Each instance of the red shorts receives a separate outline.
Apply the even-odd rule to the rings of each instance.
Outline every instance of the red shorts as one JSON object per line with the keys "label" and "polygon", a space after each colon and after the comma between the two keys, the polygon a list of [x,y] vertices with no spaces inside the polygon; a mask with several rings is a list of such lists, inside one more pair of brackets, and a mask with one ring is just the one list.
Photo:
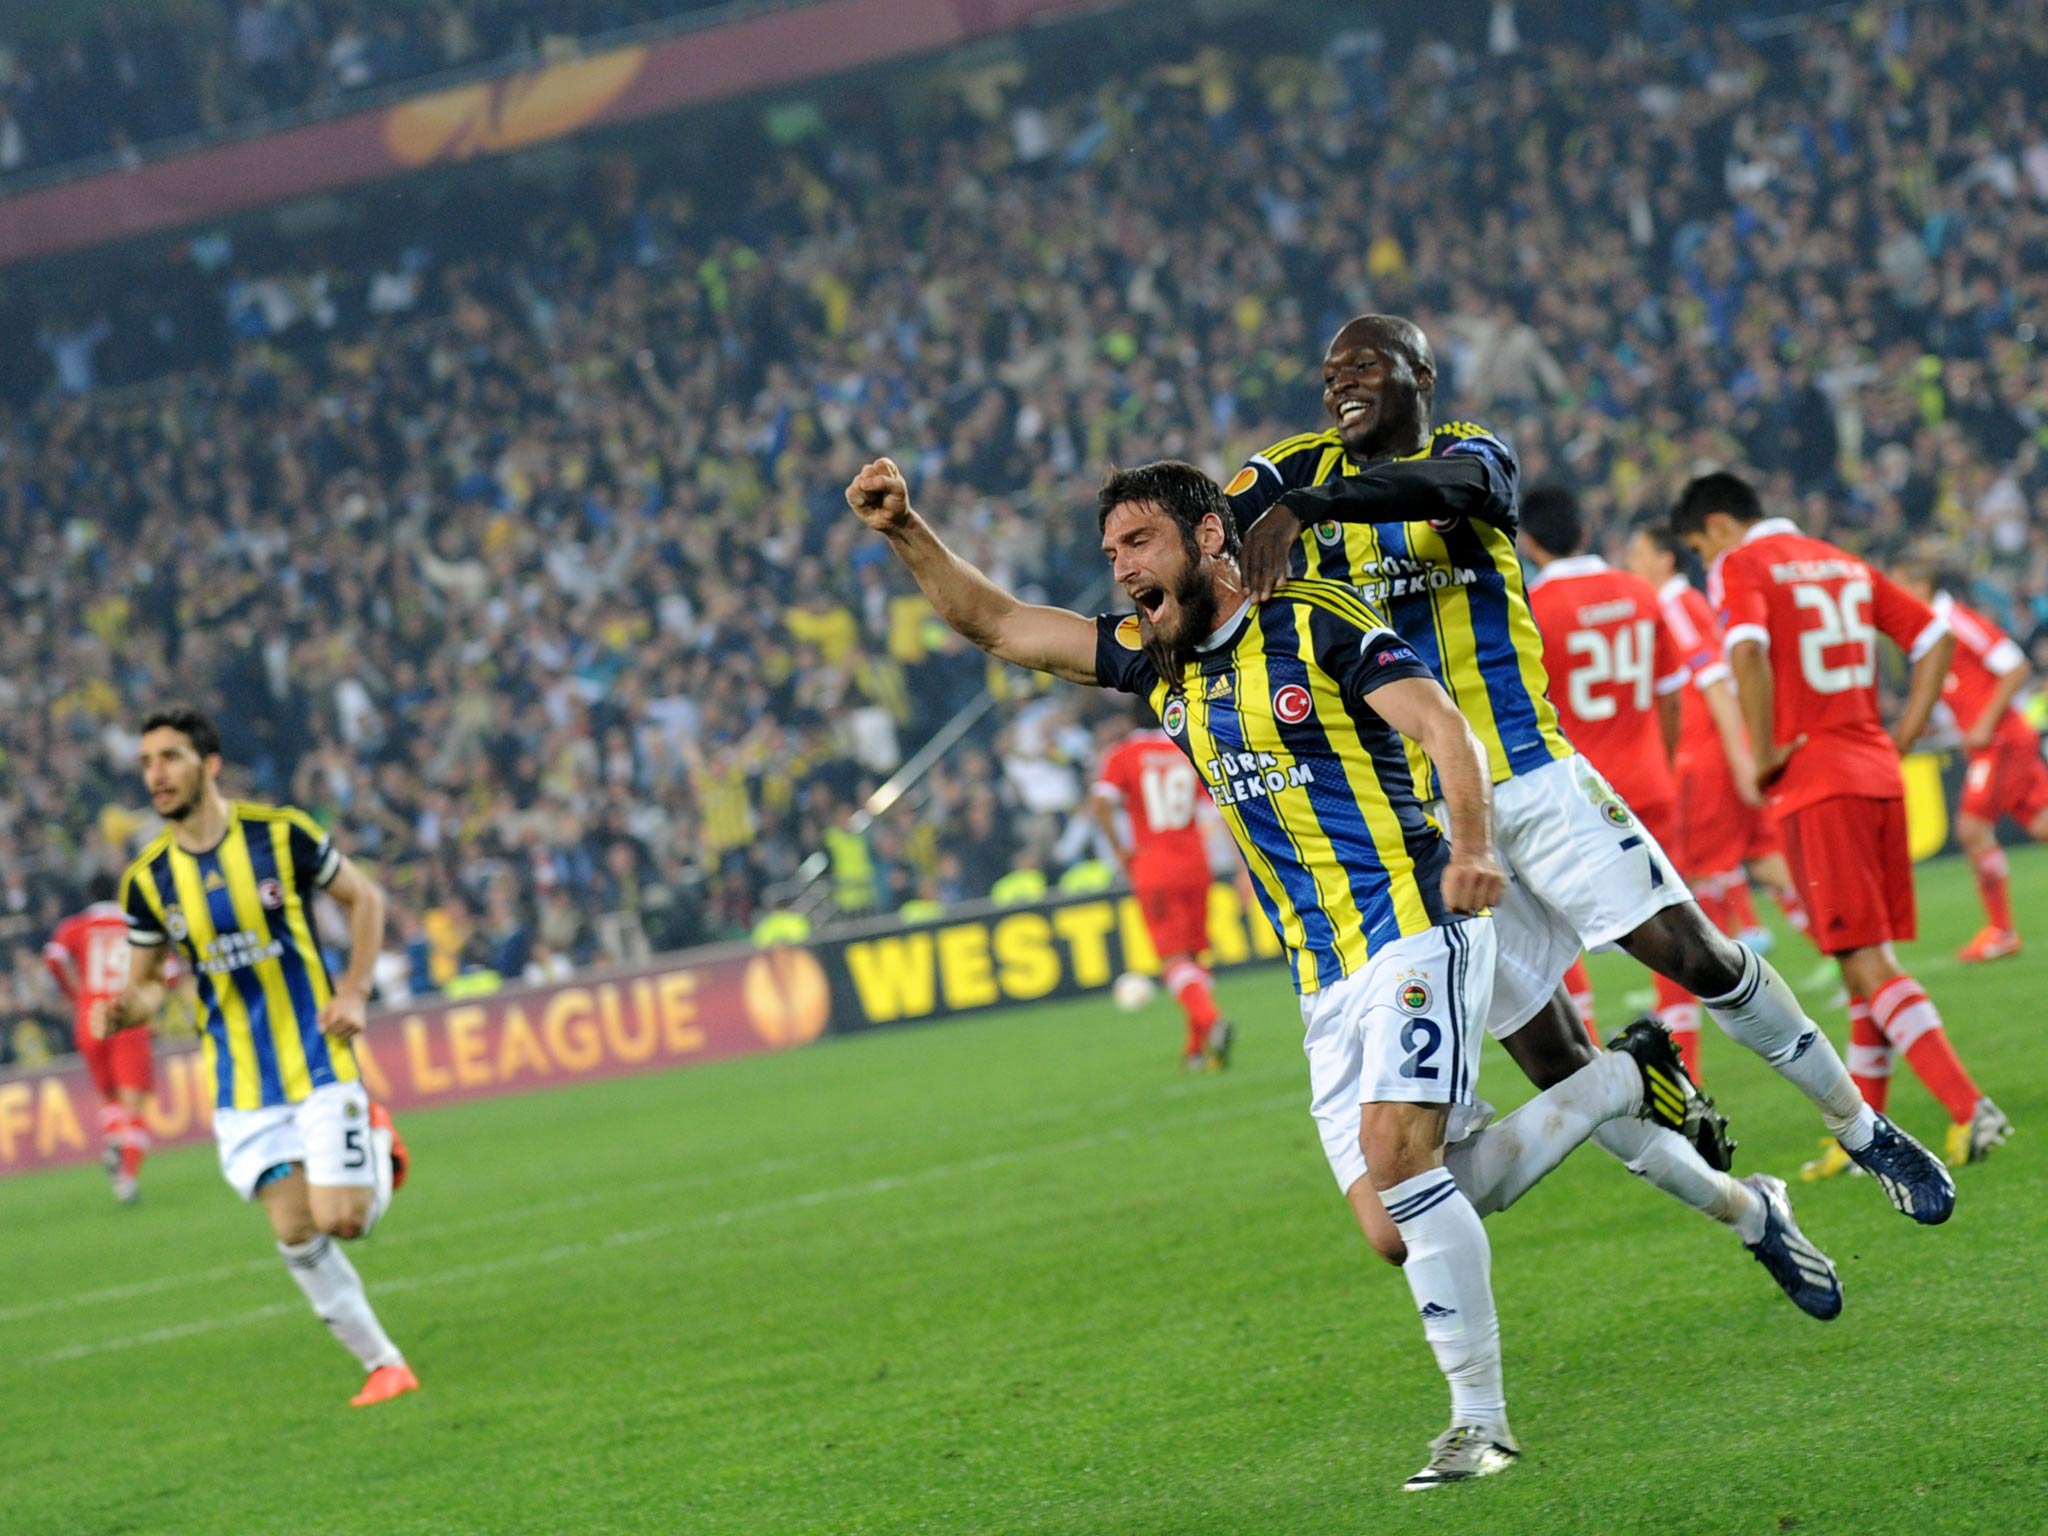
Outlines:
{"label": "red shorts", "polygon": [[83,1029],[76,1032],[76,1042],[97,1090],[104,1100],[114,1099],[117,1090],[125,1089],[147,1094],[153,1088],[153,1057],[151,1033],[147,1028],[134,1028],[120,1031],[105,1039],[96,1038]]}
{"label": "red shorts", "polygon": [[1687,879],[1702,880],[1735,872],[1748,863],[1784,851],[1775,815],[1767,808],[1755,808],[1742,804],[1725,772],[1681,775],[1680,813],[1683,825],[1673,853]]}
{"label": "red shorts", "polygon": [[1156,952],[1161,959],[1177,955],[1198,956],[1208,948],[1208,907],[1210,879],[1205,869],[1198,877],[1136,886],[1135,892]]}
{"label": "red shorts", "polygon": [[1997,743],[1969,757],[1959,809],[1961,814],[1994,823],[2006,816],[2028,827],[2048,808],[2048,764],[2044,764],[2035,741],[2029,740]]}
{"label": "red shorts", "polygon": [[1804,897],[1811,917],[1810,935],[1824,954],[1832,955],[1889,941],[1914,939],[1918,930],[1905,801],[1844,795],[1820,801],[1785,815],[1781,823],[1786,853],[1795,882]]}

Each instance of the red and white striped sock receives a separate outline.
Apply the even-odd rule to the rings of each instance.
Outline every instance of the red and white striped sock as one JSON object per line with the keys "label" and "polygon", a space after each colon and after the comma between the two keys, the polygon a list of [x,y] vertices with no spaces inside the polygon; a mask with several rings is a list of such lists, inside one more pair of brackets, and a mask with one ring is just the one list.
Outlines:
{"label": "red and white striped sock", "polygon": [[2014,931],[2009,889],[2009,864],[2003,847],[1995,846],[1972,860],[1979,891],[1990,925],[2001,932],[2010,933]]}
{"label": "red and white striped sock", "polygon": [[1596,1024],[1593,988],[1582,956],[1574,962],[1563,978],[1563,983],[1584,1024],[1586,1031],[1596,1045],[1601,1044]]}
{"label": "red and white striped sock", "polygon": [[1969,1122],[1981,1093],[1953,1050],[1934,1005],[1913,977],[1901,974],[1880,988],[1870,1002],[1871,1018],[1896,1052],[1904,1055],[1910,1067],[1959,1124]]}
{"label": "red and white striped sock", "polygon": [[121,1142],[121,1173],[131,1179],[137,1177],[151,1143],[142,1114],[135,1112],[123,1116],[125,1121]]}
{"label": "red and white striped sock", "polygon": [[1687,1073],[1697,1082],[1699,1078],[1700,1024],[1701,1011],[1696,997],[1678,984],[1659,974],[1654,976],[1657,1018],[1673,1036]]}
{"label": "red and white striped sock", "polygon": [[1849,1004],[1850,1039],[1847,1066],[1859,1092],[1872,1109],[1882,1113],[1886,1107],[1895,1054],[1883,1031],[1873,1021],[1868,1000],[1852,999]]}
{"label": "red and white striped sock", "polygon": [[1195,1055],[1204,1050],[1210,1031],[1218,1016],[1213,997],[1210,973],[1194,961],[1183,957],[1173,957],[1164,966],[1163,982],[1182,1007],[1187,1025],[1186,1054]]}

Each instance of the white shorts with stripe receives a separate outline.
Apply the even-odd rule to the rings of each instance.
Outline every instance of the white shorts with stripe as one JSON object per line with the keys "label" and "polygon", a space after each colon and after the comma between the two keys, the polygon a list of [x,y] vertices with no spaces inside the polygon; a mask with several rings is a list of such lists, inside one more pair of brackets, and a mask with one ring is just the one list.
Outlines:
{"label": "white shorts with stripe", "polygon": [[1403,938],[1375,952],[1361,970],[1301,999],[1312,1091],[1312,1110],[1330,1167],[1341,1189],[1348,1189],[1367,1171],[1359,1142],[1361,1105],[1378,1102],[1408,1102],[1450,1106],[1451,1123],[1447,1139],[1455,1141],[1484,1125],[1493,1113],[1475,1095],[1482,1032],[1490,1007],[1496,965],[1494,924],[1490,918],[1472,918]]}
{"label": "white shorts with stripe", "polygon": [[302,1163],[308,1183],[315,1186],[372,1186],[376,1183],[375,1155],[370,1139],[368,1094],[362,1082],[319,1085],[301,1102],[245,1110],[223,1109],[215,1111],[214,1124],[222,1175],[245,1201],[254,1199],[260,1177],[272,1166]]}
{"label": "white shorts with stripe", "polygon": [[[1691,893],[1657,842],[1588,760],[1574,754],[1494,785],[1496,842],[1509,887],[1494,908],[1499,966],[1485,1027],[1497,1039],[1513,1034],[1542,1008],[1578,955],[1630,934],[1662,909],[1691,900]],[[1431,816],[1451,831],[1442,801],[1429,806]]]}

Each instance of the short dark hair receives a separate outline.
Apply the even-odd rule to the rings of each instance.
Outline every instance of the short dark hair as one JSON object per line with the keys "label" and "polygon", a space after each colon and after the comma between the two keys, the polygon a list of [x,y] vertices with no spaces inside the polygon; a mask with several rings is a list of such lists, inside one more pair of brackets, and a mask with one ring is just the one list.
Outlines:
{"label": "short dark hair", "polygon": [[89,902],[96,904],[114,901],[119,887],[116,876],[101,870],[92,875],[87,886],[87,897]]}
{"label": "short dark hair", "polygon": [[1584,519],[1576,495],[1569,487],[1557,483],[1546,483],[1532,488],[1522,499],[1518,515],[1521,528],[1535,543],[1552,556],[1565,557],[1578,554],[1583,546],[1585,535]]}
{"label": "short dark hair", "polygon": [[1098,531],[1105,528],[1109,513],[1121,504],[1144,502],[1154,504],[1181,528],[1185,542],[1193,549],[1195,532],[1206,517],[1213,514],[1220,520],[1224,535],[1224,553],[1234,559],[1240,551],[1240,537],[1233,512],[1216,481],[1198,468],[1183,461],[1161,460],[1126,469],[1112,467],[1103,478],[1098,493]]}
{"label": "short dark hair", "polygon": [[1762,520],[1764,513],[1761,501],[1754,487],[1740,476],[1728,471],[1716,471],[1694,478],[1685,486],[1671,512],[1669,522],[1674,533],[1680,536],[1704,532],[1707,517],[1716,513],[1726,514],[1743,523],[1753,523]]}
{"label": "short dark hair", "polygon": [[142,735],[160,729],[172,729],[185,734],[200,758],[222,754],[220,732],[209,718],[194,708],[179,705],[153,711],[141,724]]}
{"label": "short dark hair", "polygon": [[1641,535],[1673,560],[1676,572],[1684,576],[1690,584],[1700,586],[1702,574],[1698,558],[1673,528],[1668,517],[1653,511],[1644,511],[1636,515],[1630,522],[1630,533]]}

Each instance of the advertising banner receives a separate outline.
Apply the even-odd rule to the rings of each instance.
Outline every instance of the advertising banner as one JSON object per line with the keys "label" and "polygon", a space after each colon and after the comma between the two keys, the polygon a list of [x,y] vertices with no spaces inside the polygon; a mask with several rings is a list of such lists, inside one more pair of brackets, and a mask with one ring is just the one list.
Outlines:
{"label": "advertising banner", "polygon": [[617,124],[945,47],[1071,11],[1102,7],[1106,0],[821,0],[806,4],[417,95],[396,103],[151,161],[0,199],[0,265],[131,238],[280,201],[325,192],[438,164],[450,164],[537,145],[593,127]]}
{"label": "advertising banner", "polygon": [[[1027,1003],[1097,994],[1125,970],[1156,975],[1159,965],[1135,898],[1114,890],[1017,906],[969,904],[925,925],[882,918],[800,944],[758,951],[734,946],[687,952],[640,967],[462,1001],[443,1001],[374,1015],[357,1051],[370,1092],[396,1111],[680,1067],[810,1044],[823,1035],[943,1019]],[[0,1176],[94,1158],[97,1096],[83,1068],[71,1058],[49,1071],[0,1078]],[[194,1041],[160,1042],[155,1093],[146,1110],[149,1130],[159,1145],[210,1139],[213,1084]],[[1905,760],[1912,856],[1921,860],[1952,846],[1948,807],[1960,789],[1960,755],[1922,753]],[[1281,948],[1263,913],[1246,908],[1236,885],[1218,883],[1210,891],[1210,959],[1218,970],[1277,961]],[[1274,1002],[1286,1007],[1291,992],[1284,970],[1274,966]]]}
{"label": "advertising banner", "polygon": [[[807,950],[758,954],[729,949],[685,954],[634,971],[378,1014],[357,1044],[358,1060],[371,1095],[396,1111],[706,1062],[806,1044],[824,1031],[830,1014],[823,969]],[[0,1175],[93,1158],[98,1095],[76,1057],[48,1072],[0,1079]],[[146,1108],[147,1127],[158,1146],[210,1138],[214,1082],[195,1041],[164,1041],[159,1044],[155,1091]]]}
{"label": "advertising banner", "polygon": [[[930,1020],[1028,1001],[1077,996],[1103,988],[1126,968],[1155,974],[1158,967],[1134,898],[1105,892],[1016,909],[976,903],[932,924],[909,928],[888,919],[805,944],[759,951],[731,946],[683,953],[640,967],[548,986],[378,1013],[357,1043],[358,1059],[372,1097],[400,1111],[679,1067],[807,1045],[824,1033]],[[0,1175],[91,1160],[98,1096],[81,1064],[69,1058],[46,1071],[0,1078]],[[158,1146],[210,1139],[213,1081],[195,1040],[159,1041],[155,1091],[145,1110],[149,1129]],[[1212,894],[1211,932],[1216,964],[1226,967],[1276,957],[1280,949],[1262,915],[1247,920],[1235,889],[1217,885]]]}

